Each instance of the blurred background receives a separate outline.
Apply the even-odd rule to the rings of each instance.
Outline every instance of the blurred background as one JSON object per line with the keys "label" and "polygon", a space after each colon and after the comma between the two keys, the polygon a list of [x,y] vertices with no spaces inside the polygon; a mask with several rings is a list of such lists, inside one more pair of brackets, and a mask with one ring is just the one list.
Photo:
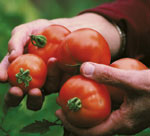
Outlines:
{"label": "blurred background", "polygon": [[[71,17],[77,15],[79,12],[89,8],[92,8],[96,6],[105,2],[109,2],[114,0],[0,0],[0,61],[7,52],[7,45],[9,40],[11,36],[11,32],[14,27],[23,23],[29,22],[41,18],[52,19],[66,17]],[[26,109],[26,97],[19,107],[7,109],[4,104],[4,97],[9,88],[9,83],[0,83],[0,136],[72,136],[70,135],[64,134],[64,129],[60,121],[54,123],[56,119],[54,112],[60,107],[56,103],[56,98],[58,94],[53,94],[46,97],[42,110],[36,112]],[[136,136],[150,136],[150,131],[147,129],[135,135]]]}
{"label": "blurred background", "polygon": [[7,51],[7,44],[11,34],[12,29],[16,26],[21,24],[24,23],[40,18],[52,19],[64,17],[71,17],[77,15],[79,12],[89,8],[95,7],[95,6],[105,2],[113,1],[111,0],[0,0],[0,39],[1,43],[0,48],[1,49],[0,56],[0,61],[6,53]]}

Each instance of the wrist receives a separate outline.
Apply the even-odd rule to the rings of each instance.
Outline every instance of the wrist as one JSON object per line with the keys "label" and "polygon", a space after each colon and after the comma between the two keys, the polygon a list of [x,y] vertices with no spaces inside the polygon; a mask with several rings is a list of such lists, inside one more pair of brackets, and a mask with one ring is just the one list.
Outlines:
{"label": "wrist", "polygon": [[96,13],[86,13],[82,14],[71,19],[75,20],[74,21],[79,23],[80,28],[86,27],[94,29],[100,33],[104,37],[108,44],[110,49],[112,58],[115,58],[119,54],[121,47],[121,42],[122,42],[120,34],[118,30],[115,25],[104,17]]}
{"label": "wrist", "polygon": [[121,55],[124,53],[126,45],[126,32],[125,34],[124,30],[122,30],[119,26],[118,24],[117,26],[117,24],[113,22],[113,24],[117,30],[119,34],[120,38],[120,47],[118,52],[116,56],[117,57],[123,56]]}

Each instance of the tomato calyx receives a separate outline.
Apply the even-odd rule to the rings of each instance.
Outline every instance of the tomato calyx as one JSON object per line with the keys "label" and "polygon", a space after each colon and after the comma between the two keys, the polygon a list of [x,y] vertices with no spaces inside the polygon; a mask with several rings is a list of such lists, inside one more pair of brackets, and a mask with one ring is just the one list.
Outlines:
{"label": "tomato calyx", "polygon": [[47,41],[47,38],[45,36],[41,35],[32,35],[30,36],[32,44],[35,46],[40,47],[38,48],[42,48],[46,45]]}
{"label": "tomato calyx", "polygon": [[74,112],[76,112],[81,109],[82,105],[81,100],[77,97],[73,97],[75,98],[72,98],[67,101],[67,106],[70,108],[68,109]]}
{"label": "tomato calyx", "polygon": [[72,64],[74,65],[68,64],[64,64],[67,66],[72,67],[76,67],[81,68],[79,67],[83,64],[80,63],[76,63],[78,64]]}
{"label": "tomato calyx", "polygon": [[19,84],[24,83],[26,88],[27,87],[29,86],[29,82],[33,79],[32,78],[30,75],[30,71],[28,69],[24,70],[23,68],[20,68],[20,72],[16,74],[17,81]]}

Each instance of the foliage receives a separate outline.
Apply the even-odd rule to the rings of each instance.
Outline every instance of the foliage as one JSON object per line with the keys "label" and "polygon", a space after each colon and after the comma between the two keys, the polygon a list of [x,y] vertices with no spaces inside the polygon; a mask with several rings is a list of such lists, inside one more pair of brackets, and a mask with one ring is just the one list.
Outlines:
{"label": "foliage", "polygon": [[12,29],[16,26],[23,23],[36,19],[40,17],[38,12],[39,11],[35,9],[34,6],[32,6],[30,1],[28,0],[11,0],[13,1],[8,0],[2,1],[4,0],[0,0],[0,43],[1,41],[0,50],[1,50],[0,57],[0,61],[6,53],[7,51],[7,46],[9,38],[10,38]]}
{"label": "foliage", "polygon": [[[7,52],[7,45],[10,38],[12,29],[16,26],[39,18],[43,18],[52,19],[62,17],[70,17],[75,15],[79,13],[79,12],[88,8],[91,8],[104,2],[113,1],[111,0],[0,0],[0,43],[1,41],[0,50],[0,61]],[[0,83],[0,136],[64,136],[62,135],[69,136],[74,136],[65,130],[64,129],[60,121],[58,121],[55,115],[55,111],[60,107],[56,103],[56,98],[58,94],[54,94],[46,96],[44,104],[41,110],[36,112],[28,110],[26,107],[26,99],[23,100],[19,107],[13,108],[7,108],[4,103],[4,97],[9,88],[10,87],[8,83]],[[149,129],[147,129],[142,132],[134,136],[146,136],[150,135]]]}

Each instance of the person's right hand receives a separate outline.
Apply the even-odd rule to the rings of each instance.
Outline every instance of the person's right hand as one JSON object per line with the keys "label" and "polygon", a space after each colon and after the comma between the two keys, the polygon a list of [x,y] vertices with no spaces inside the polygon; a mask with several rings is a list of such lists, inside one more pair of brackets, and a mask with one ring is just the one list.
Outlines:
{"label": "person's right hand", "polygon": [[[48,26],[52,24],[57,24],[62,25],[69,29],[71,31],[78,30],[76,29],[83,28],[90,28],[94,29],[102,34],[110,46],[110,48],[112,56],[117,53],[119,49],[120,41],[119,35],[115,27],[107,20],[103,17],[94,13],[87,13],[71,18],[65,18],[50,20],[41,19],[18,26],[12,31],[12,35],[10,40],[8,44],[8,53],[1,62],[0,65],[0,81],[7,81],[8,76],[7,73],[7,69],[10,63],[16,58],[24,53],[24,50],[27,43],[28,43],[29,37],[31,34],[35,34],[41,31]],[[58,91],[59,86],[60,82],[62,84],[69,77],[65,74],[64,73],[65,77],[60,77],[60,71],[58,67],[57,66],[57,59],[55,58],[50,58],[48,62],[48,77],[45,85],[44,88],[46,91],[47,89],[46,94],[50,94],[51,90],[56,91]],[[44,95],[40,93],[43,92],[39,89],[34,89],[28,92],[27,107],[32,110],[37,110],[41,108],[44,98],[43,100]],[[13,88],[12,86],[8,92],[5,99],[7,104],[11,106],[16,106],[20,103],[24,96],[25,95],[21,89],[17,87]],[[63,82],[62,83],[62,78],[63,78]]]}
{"label": "person's right hand", "polygon": [[62,109],[57,110],[56,112],[56,116],[62,121],[65,128],[69,131],[77,135],[78,136],[112,136],[117,134],[126,135],[132,135],[137,133],[149,127],[150,125],[150,116],[149,118],[150,112],[150,80],[149,76],[150,74],[150,70],[125,70],[111,67],[106,65],[93,63],[91,62],[86,62],[81,66],[80,70],[82,75],[87,78],[94,80],[99,83],[102,83],[112,85],[123,89],[126,94],[123,102],[120,106],[120,107],[116,109],[112,109],[112,111],[110,115],[106,120],[99,124],[90,128],[81,128],[77,127],[70,123],[70,122],[66,117]]}

